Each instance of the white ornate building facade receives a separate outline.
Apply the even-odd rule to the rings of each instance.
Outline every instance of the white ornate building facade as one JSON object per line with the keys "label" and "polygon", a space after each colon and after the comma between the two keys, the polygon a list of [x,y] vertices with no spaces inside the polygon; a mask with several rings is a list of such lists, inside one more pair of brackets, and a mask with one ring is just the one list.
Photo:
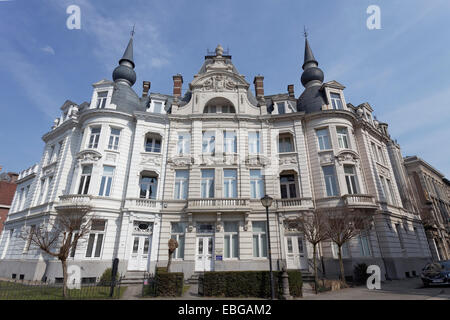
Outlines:
{"label": "white ornate building facade", "polygon": [[[323,83],[324,77],[306,39],[302,79],[305,91],[296,99],[293,85],[289,85],[287,93],[265,96],[262,76],[254,77],[255,95],[251,92],[251,86],[232,64],[231,59],[219,45],[214,54],[209,54],[182,97],[182,75],[174,75],[173,95],[149,94],[150,82],[144,82],[142,97],[138,96],[132,88],[136,80],[132,38],[113,75],[113,81],[103,80],[94,84],[91,102],[82,104],[66,101],[50,132],[44,135],[45,148],[40,163],[20,174],[16,194],[0,242],[0,277],[13,277],[36,280],[61,278],[60,262],[43,254],[19,236],[23,229],[39,225],[58,214],[58,210],[79,206],[89,206],[95,218],[88,236],[80,241],[70,255],[69,263],[81,266],[84,280],[89,281],[100,276],[116,257],[120,259],[119,272],[136,271],[154,272],[155,267],[167,265],[169,238],[177,239],[179,246],[173,256],[172,271],[184,271],[186,279],[196,272],[215,270],[268,270],[267,234],[264,208],[259,200],[266,193],[275,199],[270,210],[270,228],[272,259],[277,270],[285,265],[290,269],[309,270],[312,251],[304,237],[289,226],[289,221],[312,210],[341,207],[347,210],[372,213],[374,217],[371,227],[343,247],[346,272],[351,276],[355,263],[378,264],[388,278],[401,278],[418,273],[431,256],[418,212],[411,198],[401,155],[397,157],[385,124],[373,119],[371,106],[365,103],[356,107],[346,102],[342,85],[335,81]],[[337,248],[329,242],[320,244],[321,269],[331,276],[338,275]]]}

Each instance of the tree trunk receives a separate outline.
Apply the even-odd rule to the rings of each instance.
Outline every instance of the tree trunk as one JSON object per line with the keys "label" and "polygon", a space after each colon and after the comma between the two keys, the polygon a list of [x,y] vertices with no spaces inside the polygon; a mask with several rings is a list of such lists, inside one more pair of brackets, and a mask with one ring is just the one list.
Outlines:
{"label": "tree trunk", "polygon": [[67,282],[68,278],[67,271],[67,263],[65,259],[63,260],[61,260],[63,272],[63,297],[66,298],[67,296]]}
{"label": "tree trunk", "polygon": [[167,272],[170,272],[170,267],[172,259],[172,254],[169,250],[169,255],[167,267]]}
{"label": "tree trunk", "polygon": [[340,263],[341,282],[342,280],[345,284],[345,274],[343,261],[342,256],[342,246],[340,246],[338,244],[339,265]]}
{"label": "tree trunk", "polygon": [[316,295],[318,292],[318,279],[317,268],[316,253],[317,243],[313,244],[313,262],[314,274],[315,290]]}

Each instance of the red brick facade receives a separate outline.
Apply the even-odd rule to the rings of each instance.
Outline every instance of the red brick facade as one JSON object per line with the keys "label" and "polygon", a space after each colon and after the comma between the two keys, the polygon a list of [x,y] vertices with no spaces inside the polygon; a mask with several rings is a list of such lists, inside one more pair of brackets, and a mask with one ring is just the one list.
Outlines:
{"label": "red brick facade", "polygon": [[13,173],[8,173],[9,181],[5,180],[0,180],[0,235],[3,230],[4,222],[5,221],[16,190],[17,185],[16,182],[18,175]]}

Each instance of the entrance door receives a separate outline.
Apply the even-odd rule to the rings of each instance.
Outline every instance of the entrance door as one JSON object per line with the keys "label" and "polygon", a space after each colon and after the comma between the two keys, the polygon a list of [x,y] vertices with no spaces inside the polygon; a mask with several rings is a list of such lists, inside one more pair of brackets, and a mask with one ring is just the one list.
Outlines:
{"label": "entrance door", "polygon": [[308,269],[308,264],[306,248],[305,242],[302,236],[298,235],[289,235],[285,237],[285,245],[286,251],[287,265],[288,269],[302,269],[300,270]]}
{"label": "entrance door", "polygon": [[141,235],[139,236],[135,235],[133,238],[133,245],[129,263],[129,270],[138,271],[148,271],[148,266],[150,258],[151,236],[145,236]]}
{"label": "entrance door", "polygon": [[195,271],[211,271],[214,269],[213,260],[213,249],[214,245],[212,236],[197,236],[196,251],[196,256]]}

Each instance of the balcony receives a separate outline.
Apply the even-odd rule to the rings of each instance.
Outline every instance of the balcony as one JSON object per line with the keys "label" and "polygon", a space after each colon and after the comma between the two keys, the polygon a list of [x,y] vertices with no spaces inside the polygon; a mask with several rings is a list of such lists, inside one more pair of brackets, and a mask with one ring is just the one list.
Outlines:
{"label": "balcony", "polygon": [[59,202],[55,205],[55,209],[60,210],[71,210],[78,209],[89,210],[92,206],[92,196],[90,195],[64,195],[59,197]]}
{"label": "balcony", "polygon": [[213,210],[222,211],[250,211],[250,199],[234,198],[200,198],[198,199],[188,199],[188,204],[187,209],[190,211],[198,211],[200,212]]}
{"label": "balcony", "polygon": [[158,200],[151,199],[135,198],[128,198],[130,199],[126,199],[126,203],[125,206],[127,209],[136,210],[146,210],[151,209],[160,210],[162,207],[162,201]]}
{"label": "balcony", "polygon": [[360,194],[349,194],[342,196],[342,197],[344,201],[345,205],[351,208],[371,208],[375,209],[379,206],[376,205],[375,199],[374,197],[370,195]]}
{"label": "balcony", "polygon": [[308,209],[312,209],[314,206],[311,198],[294,198],[292,199],[277,199],[276,202],[276,207],[278,210],[285,211],[295,210]]}

